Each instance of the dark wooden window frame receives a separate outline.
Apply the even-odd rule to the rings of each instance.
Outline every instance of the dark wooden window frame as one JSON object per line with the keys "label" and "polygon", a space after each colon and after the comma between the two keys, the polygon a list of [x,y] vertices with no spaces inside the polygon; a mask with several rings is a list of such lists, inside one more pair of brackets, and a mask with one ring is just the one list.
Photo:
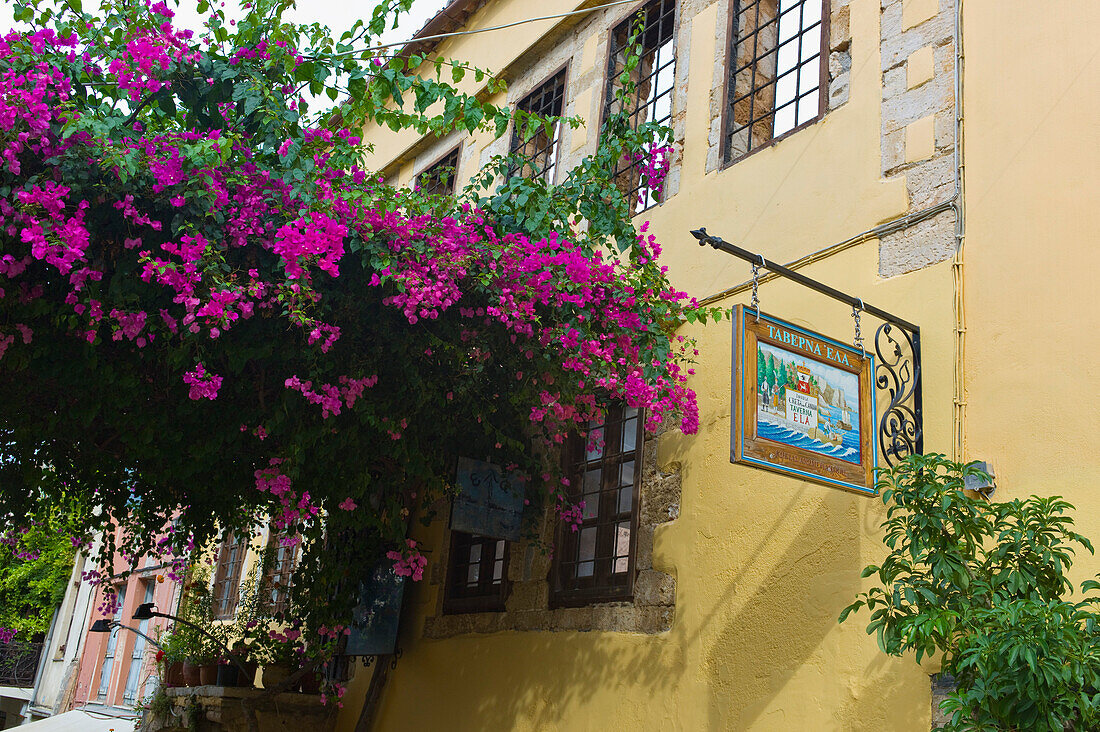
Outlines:
{"label": "dark wooden window frame", "polygon": [[[213,614],[216,619],[226,619],[234,617],[240,598],[240,578],[249,541],[247,535],[242,539],[238,539],[234,532],[230,532],[219,545],[217,560],[215,566],[213,589]],[[235,561],[228,562],[229,550],[235,545],[238,550]]]}
{"label": "dark wooden window frame", "polygon": [[[458,531],[451,531],[444,591],[443,614],[456,614],[503,611],[510,587],[508,575],[511,547],[511,542],[487,537],[481,537]],[[483,547],[481,551],[478,586],[471,588],[462,579],[471,563],[466,561],[459,565],[458,560],[469,556],[468,549],[462,546],[468,536]],[[485,577],[492,577],[496,559],[495,550],[491,554],[484,551],[484,547],[496,544],[500,541],[504,541],[502,573],[500,583],[480,581]]]}
{"label": "dark wooden window frame", "polygon": [[[762,150],[767,149],[790,136],[820,121],[828,110],[828,67],[831,0],[822,0],[822,15],[820,23],[821,45],[819,56],[819,95],[817,115],[777,136],[772,136],[769,142],[750,148],[747,152],[732,158],[728,149],[730,136],[729,131],[731,111],[731,89],[736,53],[738,7],[743,0],[728,0],[725,60],[722,81],[722,97],[719,154],[719,170],[723,170],[736,163]],[[800,97],[796,86],[796,100]]]}
{"label": "dark wooden window frame", "polygon": [[[269,533],[266,549],[267,554],[264,558],[263,575],[261,587],[264,593],[264,597],[262,603],[266,611],[276,613],[288,610],[290,589],[293,583],[293,576],[297,566],[299,543],[285,548],[291,553],[280,562],[277,557],[280,541],[288,535],[272,529]],[[274,579],[277,574],[285,580],[279,587],[275,586]]]}
{"label": "dark wooden window frame", "polygon": [[[561,84],[561,110],[555,115],[542,115],[563,117],[568,101],[569,77],[569,61],[566,62],[547,75],[543,81],[535,86],[529,91],[516,103],[516,107],[522,109],[524,104],[560,75],[562,77]],[[538,172],[538,176],[542,176],[548,171],[553,171],[553,178],[557,177],[562,154],[562,137],[563,123],[559,122],[557,139],[553,144],[552,160],[547,167]],[[519,127],[513,123],[513,128],[509,148],[509,153],[516,153],[524,144],[519,139]],[[519,174],[520,169],[509,169],[509,177]],[[554,184],[554,179],[545,181],[549,184]]]}
{"label": "dark wooden window frame", "polygon": [[[424,167],[415,177],[415,184],[422,187],[426,193],[433,193],[445,195],[453,195],[457,189],[457,178],[458,168],[461,162],[461,157],[463,146],[460,141],[458,144],[439,155],[429,164]],[[428,190],[428,186],[423,186],[421,182],[423,177],[432,173],[433,169],[439,166],[453,155],[455,160],[450,183],[450,191]]]}
{"label": "dark wooden window frame", "polygon": [[[637,414],[634,450],[630,453],[619,450],[609,456],[605,450],[598,459],[588,460],[585,455],[587,439],[576,436],[569,439],[563,451],[563,467],[570,480],[569,493],[571,500],[579,501],[584,492],[583,475],[597,466],[602,470],[600,505],[593,520],[583,522],[576,532],[564,521],[559,521],[555,536],[555,550],[551,569],[549,608],[582,606],[606,602],[632,602],[639,527],[645,415],[640,409]],[[613,518],[601,524],[600,517],[609,514],[622,514],[612,508],[618,499],[618,467],[630,460],[634,461],[629,544],[625,582],[617,587],[610,579],[609,568],[613,567],[617,554],[601,554],[601,548],[614,543],[614,527],[622,518]],[[593,526],[597,528],[594,571],[591,577],[565,579],[565,565],[577,564],[578,560],[565,560],[565,556],[574,557],[578,554],[581,530]],[[621,444],[624,404],[619,403],[605,407],[604,444]],[[607,424],[613,424],[614,430],[608,429]],[[613,413],[619,417],[612,422]]]}
{"label": "dark wooden window frame", "polygon": [[[610,113],[610,106],[613,101],[613,84],[617,74],[613,68],[614,55],[616,50],[615,37],[621,27],[632,22],[640,11],[650,4],[661,0],[641,0],[610,28],[604,67],[607,74],[602,90],[602,97],[600,107],[600,134],[603,134],[603,127]],[[675,76],[679,58],[678,39],[681,20],[680,4],[678,0],[672,0],[674,7],[674,14],[672,30],[673,77],[675,89]],[[656,203],[636,210],[638,190],[632,184],[629,202],[632,216],[639,215],[653,207],[664,203],[666,196],[663,192]],[[675,115],[675,94],[670,92],[669,127]],[[638,163],[633,163],[621,171],[617,170],[615,175],[620,175],[633,169]],[[669,143],[675,145],[676,139]]]}

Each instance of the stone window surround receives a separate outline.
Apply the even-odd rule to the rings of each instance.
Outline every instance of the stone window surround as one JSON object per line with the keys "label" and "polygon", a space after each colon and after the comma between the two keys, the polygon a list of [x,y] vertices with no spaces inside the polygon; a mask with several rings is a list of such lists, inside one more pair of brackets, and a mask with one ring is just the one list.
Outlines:
{"label": "stone window surround", "polygon": [[[755,97],[770,84],[755,86],[757,66],[774,51],[765,50],[763,54],[757,47],[760,42],[758,38],[762,31],[759,27],[759,16],[756,20],[758,27],[745,38],[735,37],[737,31],[734,9],[744,5],[756,6],[758,16],[762,12],[759,5],[767,0],[731,0],[727,15],[725,84],[723,88],[722,159],[726,167],[760,150],[775,144],[782,139],[820,121],[827,109],[828,99],[828,53],[826,47],[829,40],[829,0],[821,0],[821,13],[820,26],[815,30],[821,41],[821,49],[817,55],[818,73],[818,110],[811,118],[794,126],[778,135],[771,134],[766,143],[753,145],[751,137],[757,121],[771,117],[773,127],[777,113],[778,78],[772,78],[772,109],[762,117],[749,121],[750,147],[746,152],[734,155],[729,149],[730,102],[731,84],[729,77],[733,74],[736,62],[735,54],[742,42],[747,42],[751,37],[756,58],[748,65],[754,86],[746,96]],[[793,110],[797,114],[801,101],[799,89],[801,60],[796,58],[794,69],[786,70],[787,75],[793,73],[796,86]],[[774,50],[778,62],[781,19],[778,12],[783,6],[782,0],[774,0],[776,11],[776,46]],[[804,28],[799,28],[794,38],[799,38],[797,48],[801,49],[801,36],[807,35]],[[801,0],[807,3],[814,0]]]}
{"label": "stone window surround", "polygon": [[[647,0],[640,0],[636,5],[595,12],[573,26],[565,27],[552,39],[541,41],[527,59],[520,59],[502,74],[509,84],[508,103],[512,105],[564,66],[568,66],[563,117],[580,116],[587,123],[578,131],[563,125],[557,166],[560,171],[573,169],[583,156],[594,151],[606,96],[608,66],[610,58],[610,36],[614,28],[646,4]],[[684,60],[688,40],[682,20],[682,3],[677,3],[674,35],[675,69],[675,91],[672,102],[673,151],[662,197],[662,204],[677,192],[685,128],[687,68]],[[491,156],[507,153],[510,138],[506,135],[485,145],[477,157],[477,165],[484,167]],[[593,54],[587,53],[594,39]]]}
{"label": "stone window surround", "polygon": [[[682,3],[677,0],[673,0],[673,19],[671,36],[672,46],[672,88],[668,91],[669,101],[669,115],[667,125],[674,130],[670,143],[672,149],[666,181],[674,166],[678,168],[682,158],[683,125],[676,126],[677,114],[682,119],[686,111],[683,99],[679,104],[676,91],[681,77],[680,65]],[[615,49],[615,37],[634,17],[651,5],[658,4],[663,0],[639,0],[638,4],[604,31],[603,76],[600,89],[596,120],[600,129],[612,106],[610,95],[613,82],[612,71],[613,54]],[[652,191],[647,187],[630,191],[626,196],[633,216],[639,215],[663,203],[673,195],[667,185],[662,187],[660,194],[653,197],[657,202],[639,208],[636,196],[643,190]],[[624,169],[620,169],[616,166],[615,179],[637,168],[637,162],[629,164]],[[653,74],[652,78],[654,85],[660,76]],[[648,55],[643,44],[642,59]],[[643,74],[643,66],[639,65],[637,72]],[[644,102],[636,111],[650,105]],[[665,92],[659,92],[654,97],[663,96]],[[647,193],[646,198],[650,197],[651,193]]]}
{"label": "stone window surround", "polygon": [[[513,101],[509,102],[510,106],[517,107],[537,90],[551,81],[560,73],[564,74],[560,117],[566,117],[566,108],[568,103],[571,78],[570,70],[572,59],[568,57],[564,62],[542,77],[527,81],[522,94],[509,93],[509,97],[516,97]],[[547,167],[553,177],[546,182],[553,185],[560,174],[560,166],[563,159],[563,152],[565,132],[568,125],[560,121],[557,139],[553,144],[554,148],[552,153],[553,159]],[[512,152],[516,133],[514,122],[510,133],[503,136],[509,138],[509,152]]]}
{"label": "stone window surround", "polygon": [[705,172],[722,171],[762,150],[770,148],[801,130],[821,122],[828,113],[848,102],[851,66],[850,0],[823,0],[822,22],[825,35],[825,46],[822,50],[821,62],[823,66],[821,93],[824,99],[821,113],[814,118],[772,139],[769,143],[755,147],[745,154],[726,160],[724,147],[728,110],[729,76],[733,59],[734,8],[738,0],[716,0],[718,4],[718,26],[715,31],[722,44],[716,49],[711,92],[711,121]]}
{"label": "stone window surround", "polygon": [[[884,179],[905,181],[909,213],[949,201],[955,190],[955,100],[954,96],[955,52],[953,33],[956,0],[880,0],[881,87],[881,172]],[[882,237],[879,241],[879,275],[884,278],[905,274],[952,258],[956,245],[954,213],[949,210],[907,228]]]}
{"label": "stone window surround", "polygon": [[461,138],[456,141],[447,138],[443,145],[434,147],[432,156],[427,164],[422,166],[420,170],[413,176],[413,183],[419,185],[421,177],[451,156],[455,155],[456,163],[451,174],[450,186],[452,195],[458,190],[459,170],[462,164],[463,151],[466,146]]}
{"label": "stone window surround", "polygon": [[[611,31],[643,6],[647,0],[640,0],[637,4],[597,11],[573,24],[564,24],[553,37],[540,40],[527,55],[502,71],[502,77],[510,84],[506,102],[512,106],[564,66],[567,70],[563,117],[581,116],[587,124],[577,131],[564,124],[559,145],[556,177],[575,166],[584,155],[592,153],[600,130],[592,123],[601,119],[606,95]],[[721,153],[730,47],[729,34],[731,11],[735,0],[678,0],[674,34],[676,90],[672,102],[673,151],[659,207],[678,193],[682,161],[682,144],[685,136],[690,37],[696,15],[709,6],[718,5],[717,20],[713,31],[720,40],[715,54],[710,99],[710,123],[705,173],[724,170],[754,153],[723,163]],[[755,150],[766,149],[799,130],[811,126],[848,101],[851,66],[849,10],[850,0],[824,0],[828,5],[828,47],[822,61],[827,66],[826,107],[823,115]],[[461,142],[470,142],[470,137],[458,131],[436,140],[425,141],[415,157],[413,179]],[[511,135],[506,134],[477,148],[463,143],[459,153],[459,171],[471,163],[483,168],[491,156],[507,154]],[[594,54],[588,53],[594,37]]]}
{"label": "stone window surround", "polygon": [[653,537],[655,528],[679,517],[681,490],[679,471],[663,472],[657,466],[657,445],[662,428],[657,435],[646,434],[642,450],[642,468],[633,594],[633,601],[597,603],[580,607],[550,607],[550,581],[551,557],[544,547],[551,547],[558,520],[552,511],[547,511],[540,527],[539,538],[541,546],[528,542],[516,542],[509,547],[511,554],[507,575],[510,589],[503,611],[445,615],[443,608],[443,587],[446,572],[440,570],[449,565],[450,532],[444,532],[440,543],[441,555],[428,580],[437,590],[434,611],[425,621],[423,633],[424,638],[441,639],[473,632],[486,633],[505,631],[611,631],[653,634],[670,630],[675,612],[675,577],[653,568]]}

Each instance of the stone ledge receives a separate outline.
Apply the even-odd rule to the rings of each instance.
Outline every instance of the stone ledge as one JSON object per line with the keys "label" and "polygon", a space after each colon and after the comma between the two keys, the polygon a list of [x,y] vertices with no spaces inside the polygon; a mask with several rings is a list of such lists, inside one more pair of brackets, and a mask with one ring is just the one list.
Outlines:
{"label": "stone ledge", "polygon": [[[187,698],[193,696],[208,698],[237,699],[248,699],[260,697],[266,694],[265,690],[261,688],[243,687],[230,687],[214,685],[191,687],[176,687],[165,689],[165,694],[170,698]],[[291,703],[303,701],[311,701],[319,704],[319,695],[294,692],[283,692],[269,696],[272,700],[281,703]]]}
{"label": "stone ledge", "polygon": [[[585,607],[520,610],[495,613],[479,613],[444,615],[426,618],[422,637],[427,639],[440,640],[468,634],[509,631],[524,632],[618,632],[650,635],[670,631],[675,612],[674,604],[635,604],[627,602],[594,604]],[[651,571],[653,575],[660,575],[662,580],[653,583],[658,586],[649,592],[663,599],[674,599],[674,580],[671,576]]]}
{"label": "stone ledge", "polygon": [[251,700],[255,705],[255,716],[259,731],[264,732],[294,728],[319,732],[328,732],[333,729],[336,717],[336,705],[322,705],[320,695],[289,692],[270,694],[261,689],[239,687],[199,686],[170,688],[163,690],[171,706],[166,714],[155,715],[147,710],[141,729],[147,732],[179,732],[196,729],[200,732],[246,732],[249,728],[246,706]]}

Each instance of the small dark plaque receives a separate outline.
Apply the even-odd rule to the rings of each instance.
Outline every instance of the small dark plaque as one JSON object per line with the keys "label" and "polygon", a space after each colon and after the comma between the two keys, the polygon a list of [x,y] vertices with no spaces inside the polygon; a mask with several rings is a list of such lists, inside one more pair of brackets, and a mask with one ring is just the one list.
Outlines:
{"label": "small dark plaque", "polygon": [[520,539],[523,508],[523,487],[512,485],[503,470],[494,464],[467,458],[459,458],[456,478],[459,494],[455,497],[451,517],[451,529],[477,535],[513,541]]}
{"label": "small dark plaque", "polygon": [[359,602],[353,610],[351,628],[344,653],[348,655],[379,655],[392,654],[396,646],[405,582],[405,578],[396,575],[393,570],[393,560],[383,559],[367,579],[359,583]]}

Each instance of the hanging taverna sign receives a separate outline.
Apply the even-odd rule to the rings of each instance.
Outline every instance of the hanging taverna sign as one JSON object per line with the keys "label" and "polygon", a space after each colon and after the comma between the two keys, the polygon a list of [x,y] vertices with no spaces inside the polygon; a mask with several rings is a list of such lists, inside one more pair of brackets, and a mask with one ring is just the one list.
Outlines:
{"label": "hanging taverna sign", "polygon": [[734,317],[731,452],[731,462],[751,465],[863,493],[874,493],[876,457],[872,435],[875,418],[873,357],[864,351],[739,304]]}

